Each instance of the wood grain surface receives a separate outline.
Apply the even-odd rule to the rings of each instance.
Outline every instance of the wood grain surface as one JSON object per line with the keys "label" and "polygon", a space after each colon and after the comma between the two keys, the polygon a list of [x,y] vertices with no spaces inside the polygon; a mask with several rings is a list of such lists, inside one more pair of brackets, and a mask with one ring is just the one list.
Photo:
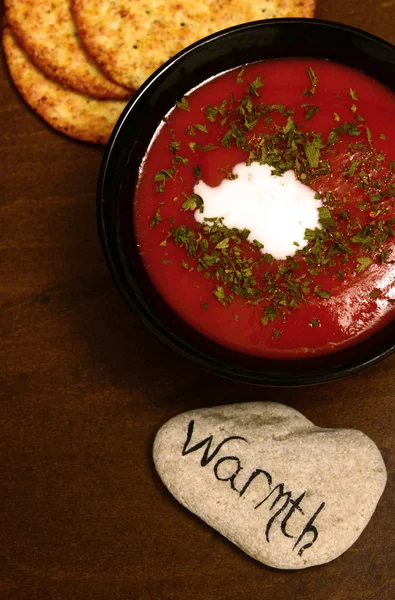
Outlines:
{"label": "wood grain surface", "polygon": [[[1,476],[0,481],[0,599],[5,600],[258,600],[390,600],[395,597],[393,507],[395,356],[352,378],[312,388],[291,390],[261,389],[229,382],[203,372],[162,345],[131,314],[113,286],[101,252],[95,223],[95,187],[103,150],[74,142],[50,130],[26,107],[11,84],[2,58],[0,70],[0,307]],[[390,480],[371,522],[353,547],[334,562],[304,571],[285,572],[267,568],[247,556],[176,503],[158,479],[152,466],[151,447],[156,430],[169,418],[191,408],[258,399],[283,402],[296,408],[319,426],[360,428],[376,442],[384,455]],[[395,0],[318,0],[317,16],[362,27],[395,43]]]}

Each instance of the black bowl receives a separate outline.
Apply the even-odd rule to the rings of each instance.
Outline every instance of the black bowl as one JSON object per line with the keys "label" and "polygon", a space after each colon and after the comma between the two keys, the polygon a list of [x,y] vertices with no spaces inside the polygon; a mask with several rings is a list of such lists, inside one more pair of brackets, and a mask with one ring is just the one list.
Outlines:
{"label": "black bowl", "polygon": [[116,125],[106,150],[99,179],[97,204],[99,232],[105,256],[116,285],[129,306],[142,322],[166,344],[205,369],[223,376],[248,383],[277,386],[309,385],[344,377],[370,366],[390,355],[395,349],[395,321],[364,341],[345,350],[324,356],[290,360],[272,360],[253,357],[232,351],[209,340],[192,329],[167,306],[153,286],[144,269],[133,234],[133,213],[132,198],[141,163],[150,141],[162,118],[184,94],[213,75],[255,61],[285,57],[312,57],[329,59],[363,71],[395,91],[395,47],[369,34],[348,26],[318,20],[282,19],[261,21],[240,25],[212,35],[192,45],[171,59],[151,76],[129,103]]}

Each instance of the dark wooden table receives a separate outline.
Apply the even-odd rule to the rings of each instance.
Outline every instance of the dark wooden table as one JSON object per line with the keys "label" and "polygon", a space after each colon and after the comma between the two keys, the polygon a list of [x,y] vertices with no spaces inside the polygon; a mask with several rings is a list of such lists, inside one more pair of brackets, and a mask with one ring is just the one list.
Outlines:
{"label": "dark wooden table", "polygon": [[[95,223],[95,187],[103,150],[74,142],[48,129],[23,103],[11,85],[2,60],[0,79],[0,148],[1,166],[0,231],[0,377],[1,417],[0,538],[0,599],[26,600],[68,599],[77,600],[253,600],[257,599],[322,600],[389,600],[395,598],[393,508],[395,356],[367,371],[346,380],[307,389],[288,390],[262,389],[234,384],[203,372],[162,345],[134,318],[114,288],[102,255]],[[187,409],[241,400],[272,400],[292,405],[320,426],[360,428],[375,441],[383,453],[389,472],[389,483],[370,524],[350,550],[331,564],[304,571],[288,572],[271,569],[257,563],[181,507],[164,488],[154,470],[150,453],[155,432],[167,419]],[[317,16],[360,26],[395,43],[395,0],[319,0]]]}

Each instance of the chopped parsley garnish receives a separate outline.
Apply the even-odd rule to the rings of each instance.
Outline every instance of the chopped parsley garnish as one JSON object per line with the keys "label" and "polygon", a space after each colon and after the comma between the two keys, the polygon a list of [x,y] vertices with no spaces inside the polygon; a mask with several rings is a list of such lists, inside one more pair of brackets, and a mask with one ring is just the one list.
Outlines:
{"label": "chopped parsley garnish", "polygon": [[182,205],[182,207],[184,211],[189,210],[195,211],[198,207],[199,208],[201,213],[202,211],[203,213],[203,199],[198,195],[194,193],[188,196],[185,192],[183,192],[182,196],[186,199],[185,200]]}
{"label": "chopped parsley garnish", "polygon": [[242,83],[244,82],[243,75],[245,68],[244,66],[243,66],[237,75],[236,82],[238,84]]}
{"label": "chopped parsley garnish", "polygon": [[310,167],[314,168],[318,167],[319,163],[321,142],[317,144],[314,140],[311,142],[306,140],[305,147],[305,151],[308,162]]}
{"label": "chopped parsley garnish", "polygon": [[208,144],[202,146],[202,150],[203,152],[207,152],[215,149],[219,147],[211,143]]}
{"label": "chopped parsley garnish", "polygon": [[189,103],[186,97],[183,97],[181,100],[176,103],[177,108],[178,108],[185,111],[189,111],[190,109]]}
{"label": "chopped parsley garnish", "polygon": [[259,94],[257,90],[264,86],[264,84],[262,81],[260,76],[257,76],[254,82],[248,84],[248,93],[251,95],[255,95],[259,97]]}
{"label": "chopped parsley garnish", "polygon": [[361,272],[371,265],[373,262],[372,258],[366,257],[361,257],[356,259],[358,264],[358,265],[355,270],[356,274]]}
{"label": "chopped parsley garnish", "polygon": [[196,177],[200,179],[202,177],[202,173],[200,168],[197,164],[193,169],[193,171]]}
{"label": "chopped parsley garnish", "polygon": [[152,220],[150,224],[150,227],[153,228],[159,223],[163,221],[163,218],[161,217],[159,208],[153,217]]}
{"label": "chopped parsley garnish", "polygon": [[196,124],[195,123],[194,128],[199,131],[207,134],[208,132],[206,125]]}
{"label": "chopped parsley garnish", "polygon": [[315,93],[318,82],[318,79],[315,74],[314,70],[310,67],[307,72],[309,76],[311,84],[311,88],[309,89],[305,89],[302,93],[306,96],[313,96]]}
{"label": "chopped parsley garnish", "polygon": [[172,141],[169,146],[171,152],[175,154],[180,148],[181,144],[179,141]]}
{"label": "chopped parsley garnish", "polygon": [[310,120],[320,109],[320,107],[309,104],[302,104],[300,107],[304,109],[306,121]]}
{"label": "chopped parsley garnish", "polygon": [[369,297],[374,300],[378,298],[381,294],[381,290],[377,288],[375,288],[370,292]]}
{"label": "chopped parsley garnish", "polygon": [[315,294],[321,298],[329,299],[331,296],[331,292],[321,290],[321,286],[320,285],[316,285],[314,289],[314,294]]}
{"label": "chopped parsley garnish", "polygon": [[[274,260],[258,239],[246,244],[250,231],[226,228],[221,218],[206,219],[201,223],[195,223],[189,211],[203,210],[203,199],[190,188],[177,189],[179,208],[189,226],[169,220],[170,230],[160,245],[166,247],[170,242],[182,248],[188,260],[181,261],[181,266],[188,271],[194,270],[210,282],[213,296],[223,305],[231,304],[237,296],[246,304],[260,306],[262,326],[272,325],[272,338],[277,339],[282,333],[281,325],[293,311],[314,297],[314,306],[333,297],[329,280],[320,277],[331,275],[336,287],[348,277],[361,273],[373,264],[383,264],[390,260],[390,252],[384,245],[395,233],[395,219],[387,217],[390,200],[395,198],[395,160],[389,161],[373,147],[373,134],[385,141],[386,136],[370,130],[362,116],[357,115],[357,105],[352,103],[348,121],[343,121],[338,113],[334,113],[334,127],[325,138],[315,130],[312,120],[321,109],[318,103],[308,100],[301,105],[306,123],[297,121],[298,112],[282,104],[266,104],[258,94],[264,83],[260,75],[251,82],[244,78],[244,66],[237,75],[237,83],[246,86],[237,100],[233,94],[218,104],[201,107],[200,119],[205,123],[189,123],[185,129],[186,140],[181,143],[171,129],[172,139],[167,148],[170,165],[154,174],[155,191],[163,194],[167,184],[173,186],[173,180],[189,182],[204,179],[207,158],[201,154],[219,148],[244,152],[247,165],[253,162],[270,165],[274,176],[293,170],[298,180],[316,189],[315,198],[324,204],[318,208],[319,228],[306,229],[304,237],[308,244],[301,248],[295,241],[295,254],[279,261]],[[335,177],[342,177],[358,191],[354,202],[347,193],[338,197],[336,189],[328,192],[328,185],[321,187],[321,176],[332,177],[331,156],[336,157],[341,151],[343,160],[335,170]],[[311,86],[302,93],[312,99],[317,89],[318,79],[312,67],[307,71]],[[213,133],[212,141],[203,146],[194,140],[195,135]],[[232,173],[232,163],[217,168],[230,180],[238,177]],[[159,206],[150,224],[151,229],[163,221]],[[190,111],[188,99],[184,97],[176,104],[181,110]],[[368,294],[371,299],[377,299],[382,293],[376,287]],[[308,322],[311,327],[320,327],[320,320],[315,317]],[[359,101],[355,90],[350,89],[351,100]],[[201,307],[206,311],[209,305],[202,302]],[[171,262],[166,258],[162,258],[164,265]],[[239,314],[233,319],[239,322]]]}

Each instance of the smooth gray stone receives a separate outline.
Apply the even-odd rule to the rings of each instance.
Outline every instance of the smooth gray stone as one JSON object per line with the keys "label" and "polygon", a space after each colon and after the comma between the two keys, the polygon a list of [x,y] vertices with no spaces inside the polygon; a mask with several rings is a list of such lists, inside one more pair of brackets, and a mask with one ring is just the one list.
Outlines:
{"label": "smooth gray stone", "polygon": [[300,569],[329,562],[345,552],[358,538],[372,516],[386,483],[386,469],[378,447],[364,434],[358,430],[318,428],[295,409],[276,403],[257,402],[194,410],[177,416],[166,423],[157,434],[153,449],[155,467],[164,484],[179,502],[255,559],[273,567],[285,569]]}

